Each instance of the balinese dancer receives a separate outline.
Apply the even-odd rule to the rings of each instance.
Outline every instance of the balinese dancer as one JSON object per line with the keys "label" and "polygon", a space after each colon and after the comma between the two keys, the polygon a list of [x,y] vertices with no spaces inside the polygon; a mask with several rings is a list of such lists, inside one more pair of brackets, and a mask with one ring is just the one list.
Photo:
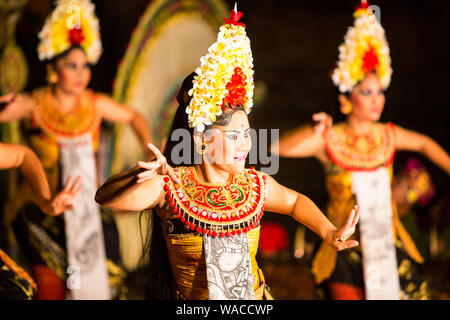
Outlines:
{"label": "balinese dancer", "polygon": [[392,167],[395,151],[404,150],[420,152],[450,174],[450,157],[434,140],[427,136],[390,123],[378,123],[385,103],[385,91],[389,86],[392,72],[389,48],[383,28],[369,7],[367,1],[362,1],[354,13],[354,26],[349,28],[344,42],[339,48],[339,60],[331,78],[339,90],[340,111],[346,116],[346,121],[331,126],[331,118],[323,113],[314,115],[313,119],[320,122],[314,128],[304,126],[287,133],[271,149],[286,157],[315,157],[324,165],[329,202],[327,213],[330,220],[337,226],[345,220],[347,211],[357,203],[361,212],[360,226],[352,239],[360,239],[361,247],[339,253],[326,243],[322,243],[312,263],[312,271],[317,284],[324,284],[328,297],[335,299],[428,299],[426,284],[419,273],[418,266],[423,260],[411,238],[400,222],[391,194]]}
{"label": "balinese dancer", "polygon": [[[49,185],[43,168],[36,154],[30,149],[24,146],[11,144],[4,144],[0,143],[0,170],[18,168],[31,190],[29,194],[31,198],[41,209],[45,213],[51,216],[57,215],[73,207],[73,201],[80,191],[80,177],[73,181],[73,177],[69,176],[67,183],[62,190],[56,196],[51,197]],[[32,300],[37,289],[36,283],[26,270],[19,265],[5,252],[6,248],[0,248],[0,300]]]}
{"label": "balinese dancer", "polygon": [[91,78],[90,66],[97,62],[102,52],[98,20],[94,13],[95,6],[88,0],[57,0],[55,9],[47,19],[39,37],[38,53],[41,60],[47,61],[48,86],[34,91],[30,94],[10,94],[0,98],[0,102],[10,102],[0,114],[0,121],[5,122],[20,120],[29,144],[37,154],[43,165],[53,194],[61,188],[61,181],[66,181],[69,174],[82,176],[82,190],[73,209],[65,211],[64,215],[51,218],[34,205],[22,207],[24,214],[19,215],[17,235],[31,262],[33,274],[39,288],[37,299],[114,299],[123,293],[121,289],[126,274],[121,264],[117,229],[111,212],[102,212],[94,200],[95,192],[99,184],[96,160],[101,120],[130,124],[144,146],[152,140],[145,119],[132,109],[116,102],[104,94],[96,93],[87,88]]}
{"label": "balinese dancer", "polygon": [[[148,299],[271,299],[270,293],[255,259],[257,253],[261,219],[264,210],[290,215],[316,232],[336,251],[356,246],[358,242],[346,240],[354,231],[359,218],[358,210],[349,210],[350,215],[341,228],[337,228],[329,221],[309,198],[279,184],[271,177],[252,168],[245,170],[245,161],[251,147],[250,130],[247,114],[251,111],[254,85],[253,76],[253,62],[249,39],[246,35],[244,24],[238,21],[243,14],[235,9],[220,28],[217,40],[201,60],[201,66],[185,79],[177,97],[179,104],[165,151],[165,157],[152,145],[148,146],[157,156],[157,160],[152,162],[139,162],[137,167],[112,177],[97,191],[96,199],[101,205],[128,210],[154,209],[150,249]],[[186,143],[177,143],[180,133]]]}

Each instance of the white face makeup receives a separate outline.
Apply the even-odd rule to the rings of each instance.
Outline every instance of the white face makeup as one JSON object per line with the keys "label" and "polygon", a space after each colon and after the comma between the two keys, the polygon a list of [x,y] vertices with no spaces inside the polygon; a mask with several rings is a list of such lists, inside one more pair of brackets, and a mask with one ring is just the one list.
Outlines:
{"label": "white face makeup", "polygon": [[373,73],[369,73],[360,84],[353,89],[350,96],[350,101],[353,106],[351,116],[364,121],[377,121],[380,119],[385,103],[385,95],[379,79],[377,75]]}
{"label": "white face makeup", "polygon": [[68,55],[64,57],[59,59],[57,62],[56,72],[58,76],[58,81],[57,85],[61,87],[65,91],[74,94],[81,94],[87,87],[90,81],[91,77],[91,72],[90,67],[87,61],[86,55],[83,50],[77,48],[70,51]]}
{"label": "white face makeup", "polygon": [[230,123],[226,126],[216,126],[206,132],[204,136],[207,141],[207,156],[208,162],[219,169],[233,173],[239,173],[244,171],[246,159],[251,147],[251,143],[250,128],[247,115],[244,111],[237,111],[232,115]]}

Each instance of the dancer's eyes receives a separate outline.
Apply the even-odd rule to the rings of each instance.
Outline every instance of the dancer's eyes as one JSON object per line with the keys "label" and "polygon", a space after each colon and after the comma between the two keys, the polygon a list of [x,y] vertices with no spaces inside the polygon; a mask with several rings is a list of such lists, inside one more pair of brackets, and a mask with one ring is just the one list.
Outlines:
{"label": "dancer's eyes", "polygon": [[384,95],[385,93],[383,89],[381,89],[378,91],[378,95]]}
{"label": "dancer's eyes", "polygon": [[372,93],[373,92],[369,89],[364,89],[366,90],[361,90],[360,93],[364,96],[370,96]]}
{"label": "dancer's eyes", "polygon": [[231,140],[237,140],[241,134],[244,139],[248,139],[250,136],[250,129],[251,128],[247,129],[243,132],[242,132],[238,130],[233,130],[225,131],[226,137]]}
{"label": "dancer's eyes", "polygon": [[76,68],[76,64],[74,63],[66,63],[66,67],[69,69],[75,70]]}
{"label": "dancer's eyes", "polygon": [[[77,68],[77,64],[75,63],[69,62],[65,64],[66,68],[73,70],[76,70]],[[89,64],[87,63],[86,63],[82,65],[82,69],[86,70],[90,68]]]}
{"label": "dancer's eyes", "polygon": [[228,134],[226,135],[228,139],[233,140],[237,140],[238,136],[238,134],[234,133],[236,134]]}

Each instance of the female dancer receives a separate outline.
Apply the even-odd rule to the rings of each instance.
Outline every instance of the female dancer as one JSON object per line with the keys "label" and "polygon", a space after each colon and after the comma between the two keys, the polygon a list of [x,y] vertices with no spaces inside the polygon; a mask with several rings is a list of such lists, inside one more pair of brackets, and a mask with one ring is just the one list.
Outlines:
{"label": "female dancer", "polygon": [[[98,21],[94,14],[94,5],[88,0],[59,0],[52,14],[48,17],[40,34],[40,42],[38,47],[39,59],[48,61],[48,86],[34,91],[30,94],[10,94],[0,97],[0,102],[10,102],[0,114],[0,121],[5,122],[21,120],[26,139],[43,164],[53,193],[61,189],[60,182],[65,180],[70,173],[83,175],[83,191],[77,201],[77,205],[63,216],[51,217],[42,214],[41,210],[31,205],[24,206],[18,222],[18,236],[31,261],[33,273],[39,288],[37,299],[63,299],[67,292],[73,299],[106,299],[119,297],[125,274],[120,262],[117,230],[111,212],[101,212],[93,199],[98,182],[95,158],[98,145],[101,120],[130,124],[144,146],[151,141],[149,130],[143,117],[129,107],[120,104],[105,95],[87,89],[91,76],[90,65],[97,62],[101,53],[101,46]],[[78,289],[66,292],[66,279],[70,289]]]}
{"label": "female dancer", "polygon": [[450,173],[450,157],[434,140],[427,136],[390,123],[378,123],[385,103],[385,91],[390,83],[391,70],[388,44],[382,27],[368,8],[368,3],[364,0],[355,12],[354,28],[350,28],[340,49],[339,61],[331,79],[339,89],[340,110],[346,117],[346,121],[332,126],[330,117],[324,113],[315,114],[312,119],[319,122],[315,127],[305,126],[290,131],[281,138],[278,145],[272,146],[272,151],[287,157],[315,157],[324,165],[327,191],[329,195],[328,216],[332,222],[338,225],[344,220],[347,210],[358,203],[361,211],[361,220],[358,230],[361,248],[339,253],[326,243],[322,244],[313,261],[312,270],[317,284],[324,284],[329,297],[333,299],[420,299],[428,297],[426,286],[416,269],[423,260],[407,232],[401,224],[391,197],[392,164],[396,149],[420,152],[448,173]]}
{"label": "female dancer", "polygon": [[[201,67],[185,79],[177,97],[179,104],[165,152],[166,158],[150,143],[149,148],[158,158],[152,162],[139,162],[137,167],[112,177],[97,191],[96,199],[101,205],[128,210],[154,209],[150,249],[148,299],[271,299],[270,293],[255,259],[259,236],[259,222],[264,210],[290,215],[316,232],[336,251],[356,246],[358,242],[345,240],[352,234],[359,219],[359,211],[353,210],[342,228],[337,229],[307,197],[280,185],[271,177],[252,168],[245,170],[245,160],[251,146],[248,117],[252,105],[253,85],[253,66],[249,40],[246,35],[244,25],[238,21],[242,14],[235,9],[220,29],[217,42],[210,47],[207,55],[201,58]],[[177,144],[174,137],[180,134],[189,142]],[[181,167],[177,157],[181,154],[184,163]]]}
{"label": "female dancer", "polygon": [[[80,187],[81,177],[78,177],[74,183],[72,176],[70,176],[64,188],[56,196],[51,197],[49,186],[42,166],[38,158],[33,151],[26,147],[18,145],[0,143],[0,170],[19,168],[21,173],[25,180],[31,188],[33,200],[41,209],[46,215],[55,216],[72,208],[74,199],[80,191]],[[37,287],[36,283],[28,273],[13,260],[0,248],[0,300],[32,299]]]}

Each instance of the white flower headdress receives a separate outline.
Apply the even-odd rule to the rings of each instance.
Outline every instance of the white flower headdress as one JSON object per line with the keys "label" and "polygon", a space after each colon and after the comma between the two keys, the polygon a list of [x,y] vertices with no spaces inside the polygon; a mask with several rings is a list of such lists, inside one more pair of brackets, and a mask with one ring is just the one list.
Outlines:
{"label": "white flower headdress", "polygon": [[384,89],[387,89],[391,80],[392,71],[389,45],[386,39],[385,32],[383,28],[371,10],[367,1],[362,0],[360,6],[356,7],[354,14],[355,21],[353,27],[349,27],[344,39],[344,43],[339,46],[339,60],[332,74],[332,80],[341,93],[350,92],[358,82],[362,80],[368,72],[375,71],[379,78]]}
{"label": "white flower headdress", "polygon": [[254,88],[253,71],[253,61],[249,38],[247,36],[245,30],[245,25],[239,21],[243,14],[237,11],[236,7],[231,12],[230,18],[224,19],[225,23],[221,26],[216,42],[208,49],[208,53],[201,58],[201,66],[196,69],[192,88],[188,93],[191,98],[190,102],[186,109],[188,114],[189,126],[194,127],[200,132],[204,131],[206,125],[210,125],[215,122],[217,116],[221,115],[226,108],[230,107],[243,106],[248,115],[253,105],[253,92]]}
{"label": "white flower headdress", "polygon": [[40,41],[37,49],[40,60],[49,60],[67,50],[72,46],[78,45],[85,51],[89,64],[96,64],[102,52],[102,47],[99,29],[99,22],[95,14],[95,5],[88,0],[57,0],[55,9],[46,20],[42,29],[39,34]]}

